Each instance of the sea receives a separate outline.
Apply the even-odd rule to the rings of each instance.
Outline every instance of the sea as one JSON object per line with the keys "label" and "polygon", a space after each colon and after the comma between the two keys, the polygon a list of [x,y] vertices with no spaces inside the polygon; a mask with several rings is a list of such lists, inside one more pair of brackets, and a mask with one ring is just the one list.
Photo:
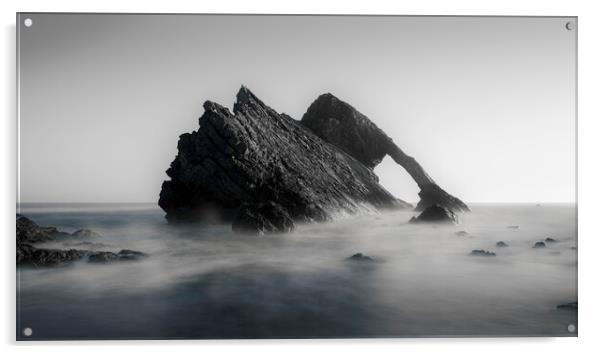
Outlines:
{"label": "sea", "polygon": [[[54,226],[69,233],[82,228],[92,229],[102,235],[85,244],[68,241],[48,242],[37,247],[113,251],[130,248],[150,255],[142,260],[95,264],[83,260],[62,266],[41,268],[17,267],[17,340],[179,339],[310,338],[452,337],[577,336],[577,309],[556,308],[560,305],[577,301],[577,213],[575,204],[470,204],[472,212],[459,214],[460,223],[455,225],[411,224],[408,220],[417,213],[411,210],[368,211],[360,215],[342,215],[329,222],[298,225],[293,233],[256,236],[232,233],[230,224],[168,225],[161,209],[154,204],[20,204],[17,211],[43,226]],[[493,251],[496,256],[474,256],[471,250]],[[357,252],[369,257],[371,261],[348,260]],[[534,243],[553,237],[544,248],[533,248]],[[504,241],[509,247],[495,247],[498,241]]]}

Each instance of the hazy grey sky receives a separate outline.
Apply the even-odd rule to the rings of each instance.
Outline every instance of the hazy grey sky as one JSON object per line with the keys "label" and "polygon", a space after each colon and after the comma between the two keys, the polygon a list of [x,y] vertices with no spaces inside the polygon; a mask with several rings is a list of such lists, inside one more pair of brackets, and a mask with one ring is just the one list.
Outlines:
{"label": "hazy grey sky", "polygon": [[[318,95],[329,91],[365,114],[391,136],[405,152],[415,157],[438,183],[449,192],[468,202],[575,201],[575,100],[576,32],[565,29],[567,18],[394,17],[138,15],[98,15],[22,14],[20,24],[20,196],[22,202],[156,202],[169,163],[174,159],[179,134],[196,130],[205,99],[231,107],[240,84],[245,84],[267,104],[298,119]],[[417,188],[405,171],[387,158],[376,170],[382,184],[397,196],[409,201],[417,200]],[[34,21],[32,27],[25,27],[22,20],[28,17]]]}

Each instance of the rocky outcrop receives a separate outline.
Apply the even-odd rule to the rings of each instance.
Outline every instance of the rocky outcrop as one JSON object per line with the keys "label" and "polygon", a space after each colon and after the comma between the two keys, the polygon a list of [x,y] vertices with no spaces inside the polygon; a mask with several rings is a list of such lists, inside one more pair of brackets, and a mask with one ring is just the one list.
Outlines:
{"label": "rocky outcrop", "polygon": [[458,219],[455,213],[451,210],[445,207],[438,205],[431,205],[423,211],[420,215],[412,217],[409,222],[412,223],[443,223],[454,224],[458,223]]}
{"label": "rocky outcrop", "polygon": [[347,258],[347,260],[359,262],[374,262],[374,260],[372,257],[364,255],[365,254],[359,253],[357,253]]}
{"label": "rocky outcrop", "polygon": [[472,250],[470,254],[472,256],[479,256],[492,257],[497,255],[493,252],[488,251],[480,249],[476,250]]}
{"label": "rocky outcrop", "polygon": [[547,245],[543,242],[539,241],[534,244],[532,248],[545,248],[546,246]]}
{"label": "rocky outcrop", "polygon": [[71,238],[80,238],[97,237],[101,235],[86,229],[79,230],[72,234],[60,231],[53,227],[42,227],[26,217],[18,215],[16,222],[16,261],[17,265],[40,267],[61,265],[87,258],[89,262],[106,262],[116,260],[135,260],[148,256],[140,251],[122,250],[118,253],[99,251],[95,251],[72,249],[54,249],[40,248],[33,245],[33,244],[51,241],[64,237]]}
{"label": "rocky outcrop", "polygon": [[421,199],[415,209],[421,211],[434,204],[443,206],[453,211],[469,211],[468,206],[459,199],[449,194],[437,185],[416,160],[406,154],[379,128],[368,118],[346,102],[340,100],[332,94],[328,93],[320,96],[313,102],[301,120],[302,124],[306,126],[323,139],[340,148],[361,162],[366,166],[372,169],[381,162],[385,155],[389,155],[394,161],[405,169],[419,186],[420,190],[419,195]]}
{"label": "rocky outcrop", "polygon": [[508,247],[508,244],[503,241],[499,241],[496,243],[496,247]]}
{"label": "rocky outcrop", "polygon": [[241,87],[232,111],[210,100],[204,103],[205,112],[199,120],[199,130],[181,135],[178,144],[178,154],[166,172],[171,179],[163,183],[158,204],[166,213],[169,222],[184,221],[223,220],[234,221],[234,229],[258,232],[287,231],[292,229],[294,221],[322,221],[330,219],[335,212],[355,213],[365,207],[382,208],[412,207],[408,204],[395,198],[378,183],[378,178],[369,167],[339,148],[325,141],[303,125],[285,114],[278,113],[260,100],[247,88]]}
{"label": "rocky outcrop", "polygon": [[17,243],[35,243],[51,241],[58,237],[70,235],[67,233],[58,231],[55,227],[41,227],[31,220],[24,216],[18,215],[16,221],[16,235]]}
{"label": "rocky outcrop", "polygon": [[50,249],[43,249],[37,248],[29,244],[22,243],[18,243],[16,253],[16,261],[18,265],[46,266],[53,265],[58,265],[82,259],[86,255],[86,251],[82,251],[73,249],[66,250]]}
{"label": "rocky outcrop", "polygon": [[117,253],[109,252],[90,252],[88,255],[88,262],[95,263],[108,263],[116,261],[126,261],[137,260],[147,257],[147,254],[142,252],[124,249]]}

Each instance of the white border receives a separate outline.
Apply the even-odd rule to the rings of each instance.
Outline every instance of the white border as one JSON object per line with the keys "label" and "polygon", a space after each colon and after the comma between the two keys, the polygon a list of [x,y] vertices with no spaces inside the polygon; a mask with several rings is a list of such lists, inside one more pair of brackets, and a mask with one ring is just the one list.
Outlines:
{"label": "white border", "polygon": [[[303,353],[309,350],[341,350],[347,353],[361,353],[371,349],[381,352],[397,352],[402,350],[409,353],[440,352],[482,353],[537,352],[556,353],[597,352],[602,348],[597,339],[602,298],[600,280],[597,271],[601,269],[599,261],[602,250],[602,234],[599,230],[600,200],[602,136],[600,121],[602,117],[601,63],[602,13],[597,1],[551,1],[509,0],[493,2],[489,1],[417,1],[410,3],[378,1],[349,1],[306,0],[291,4],[280,1],[257,0],[251,1],[129,1],[120,0],[88,1],[63,0],[39,1],[5,1],[1,2],[3,53],[1,57],[4,82],[1,87],[4,112],[2,123],[2,194],[1,213],[3,248],[2,297],[4,309],[0,329],[4,350],[24,352],[59,351],[63,353],[98,353],[108,351],[131,351],[139,347],[147,353],[163,353],[169,345],[179,352],[218,351],[227,353],[239,351],[265,353]],[[20,11],[79,12],[156,12],[231,13],[293,13],[451,15],[524,15],[579,16],[579,135],[578,150],[579,180],[579,338],[441,339],[324,340],[228,341],[77,342],[45,343],[14,343],[15,319],[14,222],[16,191],[16,96],[15,13]]]}

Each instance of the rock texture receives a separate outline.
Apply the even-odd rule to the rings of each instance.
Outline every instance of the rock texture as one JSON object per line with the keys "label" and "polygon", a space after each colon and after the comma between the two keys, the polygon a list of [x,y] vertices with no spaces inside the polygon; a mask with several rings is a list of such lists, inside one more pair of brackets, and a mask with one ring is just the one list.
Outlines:
{"label": "rock texture", "polygon": [[458,223],[458,219],[455,213],[451,210],[445,207],[438,205],[431,205],[422,212],[419,216],[415,216],[410,219],[409,223],[445,223],[454,224]]}
{"label": "rock texture", "polygon": [[480,249],[476,250],[472,250],[470,254],[470,255],[475,256],[487,256],[492,257],[490,256],[495,256],[497,255],[493,252],[488,251]]}
{"label": "rock texture", "polygon": [[405,169],[419,186],[420,190],[419,195],[421,199],[415,210],[421,211],[434,204],[438,204],[454,211],[469,211],[468,206],[459,199],[449,194],[437,185],[416,160],[406,154],[379,128],[368,118],[346,102],[340,100],[332,94],[328,93],[320,96],[313,102],[301,120],[302,124],[306,126],[323,139],[340,148],[361,162],[366,166],[372,169],[381,162],[385,155],[389,155],[394,161]]}
{"label": "rock texture", "polygon": [[346,259],[349,260],[359,262],[372,262],[375,260],[371,257],[365,255],[361,253],[357,253]]}
{"label": "rock texture", "polygon": [[543,242],[539,241],[534,244],[532,248],[545,248],[546,246],[547,245]]}
{"label": "rock texture", "polygon": [[69,238],[73,237],[84,238],[101,236],[93,231],[85,229],[79,230],[72,234],[60,231],[53,227],[43,227],[38,225],[27,217],[19,215],[16,221],[16,263],[19,265],[39,267],[44,266],[53,266],[60,265],[87,258],[89,262],[106,262],[116,260],[135,260],[148,256],[142,252],[129,250],[122,250],[118,253],[72,249],[55,249],[39,248],[33,245],[33,244],[51,241],[65,237]]}
{"label": "rock texture", "polygon": [[286,231],[292,229],[294,220],[321,221],[329,219],[334,213],[343,212],[354,213],[365,207],[383,208],[412,207],[406,203],[395,198],[378,183],[378,178],[367,165],[335,146],[328,143],[302,124],[285,114],[278,113],[260,100],[247,88],[241,87],[232,111],[210,100],[204,103],[205,112],[199,120],[199,130],[181,135],[178,144],[178,153],[167,172],[171,179],[163,183],[158,204],[165,210],[168,221],[234,220],[233,229],[257,232]]}

